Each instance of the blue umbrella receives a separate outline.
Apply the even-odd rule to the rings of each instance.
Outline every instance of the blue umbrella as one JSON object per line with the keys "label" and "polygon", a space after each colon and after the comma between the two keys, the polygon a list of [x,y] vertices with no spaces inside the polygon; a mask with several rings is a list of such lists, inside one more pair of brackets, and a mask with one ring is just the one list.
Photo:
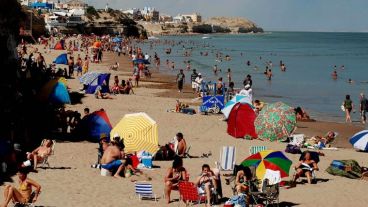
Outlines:
{"label": "blue umbrella", "polygon": [[59,55],[53,62],[53,63],[58,64],[63,64],[67,65],[68,64],[67,55],[66,53]]}
{"label": "blue umbrella", "polygon": [[135,63],[139,63],[137,64],[141,63],[146,64],[150,64],[150,62],[148,60],[144,59],[136,59],[132,61]]}
{"label": "blue umbrella", "polygon": [[122,38],[116,37],[112,39],[112,42],[117,43],[118,43],[122,42]]}
{"label": "blue umbrella", "polygon": [[362,131],[361,131],[352,136],[349,141],[353,146],[356,149],[364,151],[368,151],[368,130],[364,130]]}

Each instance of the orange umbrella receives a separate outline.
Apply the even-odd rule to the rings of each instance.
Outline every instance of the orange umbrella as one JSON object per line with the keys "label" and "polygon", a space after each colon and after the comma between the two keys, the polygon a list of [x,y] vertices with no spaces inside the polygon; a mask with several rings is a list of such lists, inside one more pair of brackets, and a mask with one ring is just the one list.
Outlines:
{"label": "orange umbrella", "polygon": [[101,42],[98,41],[94,43],[93,46],[95,48],[100,48],[101,46]]}

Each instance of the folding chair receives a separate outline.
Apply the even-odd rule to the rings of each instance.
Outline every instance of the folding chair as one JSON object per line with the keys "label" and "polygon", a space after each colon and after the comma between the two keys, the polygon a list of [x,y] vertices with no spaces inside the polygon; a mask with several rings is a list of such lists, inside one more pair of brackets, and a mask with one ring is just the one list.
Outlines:
{"label": "folding chair", "polygon": [[252,155],[262,151],[267,150],[267,147],[265,146],[251,146],[249,149],[249,154]]}
{"label": "folding chair", "polygon": [[155,199],[153,200],[157,201],[157,197],[156,194],[153,193],[152,185],[151,183],[143,182],[136,182],[135,185],[135,193],[138,197],[140,201],[143,199]]}
{"label": "folding chair", "polygon": [[186,181],[182,181],[177,185],[179,186],[180,200],[187,204],[186,205],[186,206],[195,204],[199,204],[202,202],[206,202],[206,195],[204,194],[199,194],[197,187],[194,183]]}
{"label": "folding chair", "polygon": [[[56,141],[54,140],[52,140],[51,153],[51,154],[43,158],[42,165],[40,165],[44,168],[47,164],[48,167],[50,167],[50,165],[48,161],[48,157],[52,155],[54,155],[54,151],[56,143]],[[43,145],[46,140],[47,139],[43,139],[41,143],[41,147]]]}
{"label": "folding chair", "polygon": [[258,191],[250,185],[250,190],[249,194],[252,198],[255,204],[257,205],[262,203],[265,202],[265,207],[269,206],[270,205],[274,206],[275,203],[278,207],[279,205],[279,183],[281,179],[280,171],[278,171],[266,170],[265,178],[264,179],[263,178],[261,191]]}
{"label": "folding chair", "polygon": [[218,164],[216,161],[216,167],[217,165],[218,169],[226,171],[233,171],[235,165],[236,155],[236,148],[233,146],[223,146],[220,151],[220,159]]}

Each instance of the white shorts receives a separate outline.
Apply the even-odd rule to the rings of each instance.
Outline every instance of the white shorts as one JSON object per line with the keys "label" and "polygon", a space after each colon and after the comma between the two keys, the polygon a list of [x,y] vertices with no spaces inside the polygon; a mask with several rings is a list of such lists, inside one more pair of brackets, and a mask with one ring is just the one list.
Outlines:
{"label": "white shorts", "polygon": [[197,89],[197,86],[198,84],[194,82],[192,82],[191,87],[192,85],[192,89]]}

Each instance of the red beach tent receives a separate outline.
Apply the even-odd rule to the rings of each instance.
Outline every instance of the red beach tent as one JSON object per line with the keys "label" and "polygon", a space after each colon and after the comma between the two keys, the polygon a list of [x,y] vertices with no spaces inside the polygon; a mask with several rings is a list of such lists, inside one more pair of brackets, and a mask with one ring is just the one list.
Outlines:
{"label": "red beach tent", "polygon": [[256,130],[255,129],[254,122],[256,118],[256,115],[251,105],[250,105],[246,103],[237,103],[232,109],[229,116],[228,121],[228,126],[227,130],[228,134],[236,138],[244,138],[245,136],[249,136],[253,138],[257,138]]}

